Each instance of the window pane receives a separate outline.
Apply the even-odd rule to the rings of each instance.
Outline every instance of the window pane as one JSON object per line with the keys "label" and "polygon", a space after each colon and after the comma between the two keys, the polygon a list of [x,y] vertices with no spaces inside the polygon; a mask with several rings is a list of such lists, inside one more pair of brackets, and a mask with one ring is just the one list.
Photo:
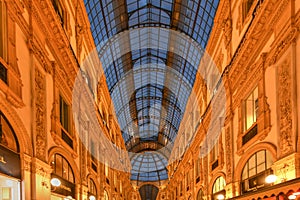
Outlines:
{"label": "window pane", "polygon": [[248,171],[247,164],[246,164],[243,170],[242,175],[242,180],[244,180],[248,178]]}
{"label": "window pane", "polygon": [[257,165],[259,165],[263,163],[265,163],[265,150],[257,152]]}
{"label": "window pane", "polygon": [[71,168],[69,166],[69,177],[68,178],[69,182],[75,183],[73,182],[75,182],[74,179],[74,175]]}
{"label": "window pane", "polygon": [[63,160],[63,176],[62,177],[67,180],[68,180],[68,166],[69,168],[67,161],[65,160]]}
{"label": "window pane", "polygon": [[56,159],[55,164],[55,173],[60,176],[62,176],[62,157],[59,155],[55,155],[56,158],[55,161]]}
{"label": "window pane", "polygon": [[257,174],[266,170],[265,165],[265,163],[261,163],[263,164],[259,164],[257,167]]}

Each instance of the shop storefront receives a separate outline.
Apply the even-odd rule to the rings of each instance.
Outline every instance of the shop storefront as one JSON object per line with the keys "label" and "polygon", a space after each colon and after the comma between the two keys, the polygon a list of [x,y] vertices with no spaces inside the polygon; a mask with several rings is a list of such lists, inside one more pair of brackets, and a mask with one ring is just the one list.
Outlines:
{"label": "shop storefront", "polygon": [[21,178],[21,165],[19,151],[19,147],[17,139],[11,126],[5,117],[0,111],[0,200],[21,200],[21,188],[20,184]]}

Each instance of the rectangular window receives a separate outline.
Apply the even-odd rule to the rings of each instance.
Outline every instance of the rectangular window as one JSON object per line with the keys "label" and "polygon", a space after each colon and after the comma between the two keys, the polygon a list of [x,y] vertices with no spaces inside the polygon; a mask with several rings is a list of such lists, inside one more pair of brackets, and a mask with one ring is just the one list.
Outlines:
{"label": "rectangular window", "polygon": [[[0,0],[0,57],[5,61],[7,61],[7,15],[6,6],[3,0]],[[1,76],[2,74],[2,69],[1,70]],[[0,67],[2,68],[2,66]]]}
{"label": "rectangular window", "polygon": [[69,106],[64,99],[60,96],[60,122],[62,126],[65,130],[65,131],[69,132]]}
{"label": "rectangular window", "polygon": [[246,131],[255,123],[256,123],[257,118],[258,114],[258,88],[256,87],[248,97],[245,102],[245,106],[244,109],[245,113],[244,114],[245,126],[244,131]]}
{"label": "rectangular window", "polygon": [[212,151],[212,161],[216,161],[218,158],[219,154],[219,150],[218,143],[220,141],[216,141],[216,143],[215,143],[213,148]]}
{"label": "rectangular window", "polygon": [[12,199],[11,188],[9,187],[3,187],[2,190],[2,200],[11,200]]}

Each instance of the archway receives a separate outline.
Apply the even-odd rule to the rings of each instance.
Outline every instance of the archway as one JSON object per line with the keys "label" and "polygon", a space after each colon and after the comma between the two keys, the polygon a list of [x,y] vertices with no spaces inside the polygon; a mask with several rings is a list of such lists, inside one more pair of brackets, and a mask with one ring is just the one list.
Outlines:
{"label": "archway", "polygon": [[156,186],[149,184],[145,184],[147,185],[143,185],[139,190],[140,195],[142,200],[156,200],[157,195],[159,190]]}

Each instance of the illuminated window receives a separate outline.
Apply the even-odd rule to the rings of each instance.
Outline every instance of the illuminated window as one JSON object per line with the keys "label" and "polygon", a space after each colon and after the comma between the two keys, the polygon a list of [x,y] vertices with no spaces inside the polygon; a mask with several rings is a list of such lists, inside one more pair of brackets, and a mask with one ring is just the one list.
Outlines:
{"label": "illuminated window", "polygon": [[225,196],[225,188],[226,184],[225,179],[221,176],[219,176],[215,181],[213,185],[213,189],[212,194],[213,192],[213,198],[211,199],[217,199],[221,198],[218,196],[222,195]]}
{"label": "illuminated window", "polygon": [[109,200],[108,192],[105,190],[104,191],[104,200]]}
{"label": "illuminated window", "polygon": [[51,165],[53,169],[53,174],[54,174],[59,177],[62,178],[67,181],[71,183],[75,183],[75,180],[73,171],[69,163],[62,155],[58,154],[54,154],[51,159]]}
{"label": "illuminated window", "polygon": [[15,133],[10,124],[6,118],[2,113],[0,110],[0,145],[4,146],[16,152],[19,152],[19,146],[17,142],[17,139]]}
{"label": "illuminated window", "polygon": [[225,179],[221,176],[217,178],[214,183],[213,188],[213,194],[214,194],[220,191],[225,189],[225,184],[226,186]]}
{"label": "illuminated window", "polygon": [[97,197],[97,190],[95,182],[91,179],[89,179],[88,186],[89,189],[88,193],[90,197],[91,195],[95,197]]}
{"label": "illuminated window", "polygon": [[60,96],[60,122],[62,126],[65,130],[65,131],[69,132],[69,106],[63,98],[63,97]]}
{"label": "illuminated window", "polygon": [[242,193],[248,192],[251,191],[256,190],[264,186],[265,186],[265,177],[271,173],[271,168],[273,161],[272,162],[272,157],[269,151],[263,150],[261,150],[252,155],[244,166],[241,177],[241,187]]}
{"label": "illuminated window", "polygon": [[198,192],[197,196],[197,200],[203,200],[203,196],[204,196],[202,189],[201,188]]}
{"label": "illuminated window", "polygon": [[245,102],[244,109],[244,119],[245,127],[244,131],[247,131],[252,125],[256,123],[257,118],[258,114],[258,88],[256,87],[251,93],[248,97]]}

